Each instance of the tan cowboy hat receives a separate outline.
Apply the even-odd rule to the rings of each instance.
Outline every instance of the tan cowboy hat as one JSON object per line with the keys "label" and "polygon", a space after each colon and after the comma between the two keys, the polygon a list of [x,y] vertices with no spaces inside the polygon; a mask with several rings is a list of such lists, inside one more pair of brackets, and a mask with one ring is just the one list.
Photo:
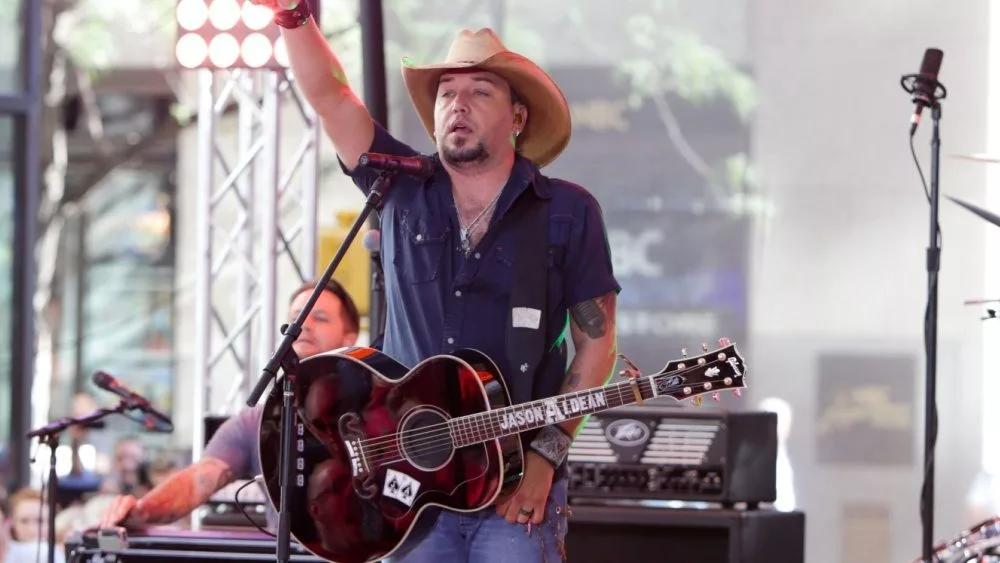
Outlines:
{"label": "tan cowboy hat", "polygon": [[403,59],[402,75],[417,113],[432,138],[434,133],[434,109],[439,79],[446,71],[458,69],[479,69],[495,73],[507,81],[528,109],[527,123],[517,140],[521,153],[541,168],[553,161],[567,146],[571,132],[571,118],[568,104],[563,94],[551,77],[532,61],[507,49],[492,29],[484,28],[474,32],[466,29],[458,33],[449,50],[445,62],[415,67]]}

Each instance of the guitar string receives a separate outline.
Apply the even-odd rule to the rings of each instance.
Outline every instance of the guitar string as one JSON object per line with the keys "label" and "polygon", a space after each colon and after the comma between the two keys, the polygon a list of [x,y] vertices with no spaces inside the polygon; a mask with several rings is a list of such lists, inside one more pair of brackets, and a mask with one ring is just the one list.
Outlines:
{"label": "guitar string", "polygon": [[[449,433],[442,433],[437,434],[436,439],[424,440],[416,451],[407,452],[411,458],[419,455],[451,451],[457,447],[462,447],[462,444],[456,444]],[[376,452],[367,452],[369,462],[376,467],[387,465],[406,459],[406,455],[392,455],[397,452],[402,453],[397,447],[390,450],[383,449]],[[621,403],[615,407],[631,404],[623,399],[632,395],[623,389],[617,389],[618,398]],[[485,442],[490,440],[476,437],[466,446]]]}
{"label": "guitar string", "polygon": [[[414,456],[444,451],[457,447],[488,441],[490,439],[480,439],[482,433],[495,432],[500,421],[493,411],[485,411],[489,418],[479,418],[473,427],[466,422],[462,424],[463,428],[455,429],[439,424],[436,430],[422,433],[417,441],[408,440],[405,455],[399,439],[390,439],[391,444],[382,444],[376,448],[363,448],[367,459],[377,465],[383,465],[389,457],[396,456],[390,463],[404,459],[407,455]],[[623,397],[632,397],[630,384],[617,384],[601,388],[610,404],[616,400],[620,403],[613,406],[615,408],[628,404]],[[640,386],[645,393],[652,394],[652,384],[650,380],[640,381]],[[592,413],[585,412],[580,414],[580,418]],[[609,391],[617,392],[617,400]],[[466,439],[470,442],[465,444]]]}
{"label": "guitar string", "polygon": [[[419,443],[404,449],[398,447],[386,448],[365,452],[366,459],[371,467],[379,467],[407,459],[411,459],[430,454],[450,452],[457,448],[487,442],[490,438],[485,439],[478,435],[477,431],[490,431],[486,428],[468,432],[466,436],[455,436],[447,432],[440,432],[435,436],[426,438]],[[631,403],[623,399],[631,395],[626,391],[617,389],[618,401],[622,404],[614,406],[623,406]]]}
{"label": "guitar string", "polygon": [[[436,431],[446,427],[450,429],[454,426],[468,426],[470,419],[479,419],[486,416],[495,416],[499,417],[507,413],[523,410],[536,406],[544,406],[545,402],[553,398],[539,399],[528,403],[518,404],[452,419],[417,429],[404,431],[387,436],[372,438],[360,441],[360,445],[364,447],[381,445],[396,441],[398,437],[417,438]],[[702,364],[670,372],[664,372],[641,378],[640,385],[651,385],[652,379],[668,375],[679,375],[692,372],[726,360],[713,359]],[[632,385],[628,382],[624,382],[606,386],[586,389],[562,396],[562,398],[569,398],[611,388],[623,388],[630,390]],[[678,388],[684,388],[683,384]]]}
{"label": "guitar string", "polygon": [[[446,439],[433,445],[427,445],[426,443],[420,452],[411,453],[410,458],[416,455],[448,452],[452,450],[456,447],[446,436]],[[376,468],[408,459],[404,456],[383,456],[373,462]],[[631,395],[627,392],[618,389],[619,395],[619,400],[623,401],[622,405],[618,406],[623,406],[630,403],[624,402],[624,398]],[[481,443],[481,441],[477,440],[472,443]]]}
{"label": "guitar string", "polygon": [[[452,428],[448,427],[448,423],[437,423],[435,429],[415,434],[422,439],[415,442],[408,439],[409,447],[405,448],[408,455],[412,457],[437,451],[446,451],[451,448],[485,442],[495,438],[481,439],[480,433],[484,430],[488,432],[493,428],[479,428],[468,425],[468,421],[464,421],[459,429],[453,435]],[[405,436],[405,431],[382,441],[376,449],[363,448],[366,458],[377,465],[383,465],[406,459],[400,440],[394,436]],[[631,384],[623,383],[602,388],[605,393],[609,390],[615,391],[621,404],[611,408],[616,408],[630,403],[624,401],[624,397],[630,397]],[[645,379],[639,386],[647,385],[651,390],[652,384],[650,379]],[[487,422],[492,426],[500,421],[492,418],[490,420],[477,422]],[[713,361],[690,369],[702,368],[716,362]],[[485,411],[491,415],[500,411]],[[682,384],[674,387],[678,389],[686,386]],[[466,439],[473,440],[467,444],[463,444]],[[663,395],[671,391],[669,387]],[[591,413],[583,413],[581,417]],[[386,460],[388,454],[390,460]]]}
{"label": "guitar string", "polygon": [[[454,429],[459,431],[472,429],[472,425],[478,424],[488,418],[493,422],[499,422],[500,417],[507,412],[515,412],[521,410],[526,410],[539,406],[544,407],[545,398],[531,402],[509,406],[494,410],[489,410],[412,430],[405,431],[391,435],[363,440],[360,444],[366,448],[375,447],[396,441],[396,436],[411,439],[419,438],[424,435],[432,433],[439,436],[439,430],[445,429],[449,430]],[[565,395],[564,398],[576,398],[581,395],[592,394],[601,390],[612,389],[617,391],[619,386],[624,385],[630,387],[629,383],[620,383],[598,388],[586,389]],[[643,379],[640,384],[650,385],[648,377]]]}
{"label": "guitar string", "polygon": [[[390,450],[383,449],[376,452],[365,452],[368,456],[370,465],[374,467],[379,467],[397,462],[406,458],[407,453],[411,458],[452,451],[457,447],[456,441],[449,432],[440,432],[430,439],[425,439],[416,447],[406,447],[406,454],[394,447]],[[461,437],[456,436],[458,442],[462,441]]]}
{"label": "guitar string", "polygon": [[[422,455],[428,455],[438,453],[453,452],[456,447],[460,447],[451,440],[450,435],[442,435],[441,439],[432,444],[423,444],[419,452],[408,452],[410,459]],[[407,456],[401,453],[394,455],[394,452],[388,451],[382,451],[377,455],[371,456],[370,464],[377,468],[399,462],[407,459]],[[489,440],[474,440],[470,445],[484,442]],[[620,397],[628,396],[628,392],[619,391]],[[629,403],[623,401],[622,406]]]}
{"label": "guitar string", "polygon": [[[410,457],[446,452],[460,446],[454,443],[450,433],[440,432],[434,437],[439,439],[423,440],[418,451],[411,451],[407,448]],[[382,449],[369,460],[375,467],[391,464],[406,459],[405,455],[394,455],[396,448]],[[623,400],[629,393],[616,389],[619,396],[618,400],[623,402],[612,409],[629,404]],[[465,445],[471,445],[488,441],[472,438],[472,443]],[[479,430],[490,430],[485,428]],[[470,432],[477,432],[476,429]],[[496,420],[491,422],[495,424]]]}
{"label": "guitar string", "polygon": [[[398,450],[403,437],[412,446],[425,446],[429,440],[433,441],[446,437],[451,440],[453,429],[455,436],[461,442],[464,434],[471,438],[473,433],[481,429],[473,427],[470,423],[470,419],[475,419],[475,425],[486,421],[485,416],[491,424],[500,422],[500,418],[506,412],[526,410],[544,399],[529,403],[508,407],[494,411],[486,411],[463,419],[455,419],[421,428],[394,434],[390,436],[370,439],[361,442],[365,451],[380,454],[386,451]],[[704,368],[722,360],[714,360],[679,371],[644,377],[639,386],[647,385],[652,387],[651,378],[669,374],[675,375]],[[631,389],[631,385],[626,382],[599,388],[593,388],[572,394],[574,395],[589,392],[612,389],[618,392],[620,398]],[[409,447],[411,455],[418,454]],[[686,386],[681,384],[676,388],[682,388]],[[669,394],[670,387],[667,392],[660,394]],[[453,424],[459,420],[463,422]]]}

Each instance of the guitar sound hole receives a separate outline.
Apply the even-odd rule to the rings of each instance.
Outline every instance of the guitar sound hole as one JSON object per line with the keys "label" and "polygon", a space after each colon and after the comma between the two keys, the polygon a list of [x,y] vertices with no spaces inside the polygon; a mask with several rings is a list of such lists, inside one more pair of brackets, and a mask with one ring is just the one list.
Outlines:
{"label": "guitar sound hole", "polygon": [[449,461],[454,451],[454,447],[449,430],[446,417],[441,413],[434,410],[422,409],[416,409],[407,416],[401,425],[400,442],[403,454],[410,463],[416,467],[426,471],[433,471],[441,468]]}

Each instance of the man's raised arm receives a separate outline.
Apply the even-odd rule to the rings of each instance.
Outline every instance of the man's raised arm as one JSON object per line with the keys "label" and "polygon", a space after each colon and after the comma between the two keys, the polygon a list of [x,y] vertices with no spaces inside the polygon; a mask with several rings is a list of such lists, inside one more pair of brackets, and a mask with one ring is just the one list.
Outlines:
{"label": "man's raised arm", "polygon": [[370,150],[374,134],[373,121],[367,109],[350,87],[343,66],[327,42],[316,22],[309,12],[307,0],[253,0],[275,10],[275,19],[285,40],[290,64],[298,87],[321,120],[325,132],[333,144],[337,154],[349,170],[355,167],[361,154]]}

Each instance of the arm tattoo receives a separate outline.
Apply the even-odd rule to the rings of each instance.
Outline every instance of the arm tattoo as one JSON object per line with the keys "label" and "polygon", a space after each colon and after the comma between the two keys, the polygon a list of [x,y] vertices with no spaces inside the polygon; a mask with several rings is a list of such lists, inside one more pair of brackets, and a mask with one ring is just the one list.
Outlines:
{"label": "arm tattoo", "polygon": [[186,516],[203,503],[214,493],[232,479],[232,472],[227,464],[219,460],[209,458],[193,465],[171,478],[139,500],[129,519],[138,524],[166,524],[174,522]]}
{"label": "arm tattoo", "polygon": [[580,384],[581,376],[581,372],[568,372],[565,377],[564,385],[567,390],[576,390]]}
{"label": "arm tattoo", "polygon": [[594,299],[582,302],[574,306],[570,309],[571,315],[579,328],[592,339],[598,339],[604,336],[607,330],[607,317],[605,313],[605,308],[607,297],[602,296]]}

